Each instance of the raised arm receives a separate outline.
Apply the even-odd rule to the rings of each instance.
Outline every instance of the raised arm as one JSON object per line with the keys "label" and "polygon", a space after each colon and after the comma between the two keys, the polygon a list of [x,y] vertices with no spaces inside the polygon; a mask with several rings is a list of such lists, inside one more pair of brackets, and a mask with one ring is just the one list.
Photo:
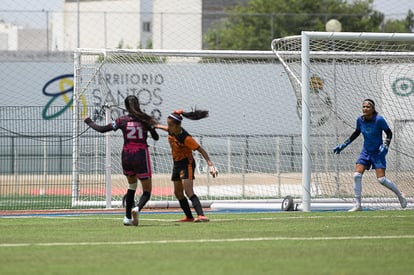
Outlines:
{"label": "raised arm", "polygon": [[337,145],[333,150],[334,154],[340,154],[340,152],[344,149],[350,144],[360,135],[361,131],[357,129],[352,133],[352,134],[344,143],[340,144]]}
{"label": "raised arm", "polygon": [[154,128],[160,129],[168,132],[168,126],[160,124],[156,124],[155,126],[154,124]]}
{"label": "raised arm", "polygon": [[101,133],[103,133],[108,132],[113,130],[113,128],[112,124],[108,124],[103,126],[98,125],[91,120],[91,118],[87,117],[85,117],[84,120],[85,123],[93,129]]}

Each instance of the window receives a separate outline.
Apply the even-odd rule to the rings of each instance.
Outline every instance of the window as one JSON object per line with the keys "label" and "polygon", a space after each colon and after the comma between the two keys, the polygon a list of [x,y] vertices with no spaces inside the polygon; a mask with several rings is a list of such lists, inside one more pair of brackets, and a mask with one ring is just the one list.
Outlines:
{"label": "window", "polygon": [[151,32],[151,22],[143,22],[143,32]]}

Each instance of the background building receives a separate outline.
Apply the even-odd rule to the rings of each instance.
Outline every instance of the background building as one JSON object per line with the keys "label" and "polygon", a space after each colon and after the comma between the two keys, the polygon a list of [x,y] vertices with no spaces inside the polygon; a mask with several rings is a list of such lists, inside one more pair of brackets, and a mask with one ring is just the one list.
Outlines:
{"label": "background building", "polygon": [[61,4],[53,10],[31,10],[25,18],[15,10],[0,10],[0,18],[7,18],[0,23],[0,50],[71,51],[77,47],[88,48],[147,48],[170,49],[204,49],[203,36],[212,24],[228,16],[227,9],[240,4],[245,4],[248,0],[121,0],[60,0]]}
{"label": "background building", "polygon": [[138,1],[140,0],[114,0],[110,1],[90,0],[81,0],[79,6],[79,12],[77,0],[66,0],[63,7],[63,12],[60,14],[56,14],[56,17],[63,17],[63,20],[56,20],[63,25],[58,24],[51,26],[56,29],[52,32],[58,36],[56,48],[59,50],[70,50],[78,47],[89,48],[115,48],[120,46],[132,48],[136,48],[140,46],[141,42],[141,27],[142,23],[141,14],[141,7],[140,3],[148,2],[148,0]]}
{"label": "background building", "polygon": [[42,51],[46,51],[49,49],[51,36],[50,34],[50,30],[46,29],[35,28],[25,27],[8,23],[1,19],[0,24],[0,50],[7,51],[25,51],[34,49]]}
{"label": "background building", "polygon": [[[18,0],[2,0],[0,4],[0,49],[14,51],[18,50],[31,51],[73,51],[76,47],[91,48],[147,48],[170,49],[206,49],[207,47],[203,38],[212,25],[229,16],[228,9],[238,5],[245,5],[249,0],[50,0],[46,1]],[[384,14],[384,20],[405,18],[409,9],[414,10],[414,2],[410,0],[391,1],[387,0],[375,0],[372,7]],[[263,17],[269,17],[264,12]]]}

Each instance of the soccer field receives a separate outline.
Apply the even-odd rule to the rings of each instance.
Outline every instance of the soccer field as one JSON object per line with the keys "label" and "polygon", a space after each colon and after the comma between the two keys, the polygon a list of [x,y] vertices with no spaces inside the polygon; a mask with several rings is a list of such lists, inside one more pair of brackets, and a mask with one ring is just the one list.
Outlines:
{"label": "soccer field", "polygon": [[122,225],[122,213],[98,214],[67,214],[27,216],[3,216],[0,220],[0,274],[413,274],[414,242],[414,211],[367,211],[354,213],[342,212],[264,212],[260,213],[236,212],[206,212],[212,221],[208,223],[177,223],[176,220],[182,217],[182,213],[154,212],[148,210],[140,215],[140,225],[136,227],[126,227]]}

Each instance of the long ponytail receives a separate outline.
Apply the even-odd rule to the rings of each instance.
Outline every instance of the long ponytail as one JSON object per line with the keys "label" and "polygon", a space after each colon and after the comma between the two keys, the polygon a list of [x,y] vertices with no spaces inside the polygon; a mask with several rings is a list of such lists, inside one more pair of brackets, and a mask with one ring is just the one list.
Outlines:
{"label": "long ponytail", "polygon": [[126,108],[130,115],[139,120],[148,126],[152,126],[156,124],[157,123],[155,119],[151,116],[141,111],[139,102],[138,98],[134,95],[130,95],[125,98],[124,104],[125,103]]}
{"label": "long ponytail", "polygon": [[191,120],[199,120],[208,117],[209,113],[209,111],[205,110],[199,110],[195,109],[190,112],[185,112],[181,109],[177,110],[173,110],[175,111],[168,116],[168,117],[172,119],[178,123],[181,123],[184,117]]}

